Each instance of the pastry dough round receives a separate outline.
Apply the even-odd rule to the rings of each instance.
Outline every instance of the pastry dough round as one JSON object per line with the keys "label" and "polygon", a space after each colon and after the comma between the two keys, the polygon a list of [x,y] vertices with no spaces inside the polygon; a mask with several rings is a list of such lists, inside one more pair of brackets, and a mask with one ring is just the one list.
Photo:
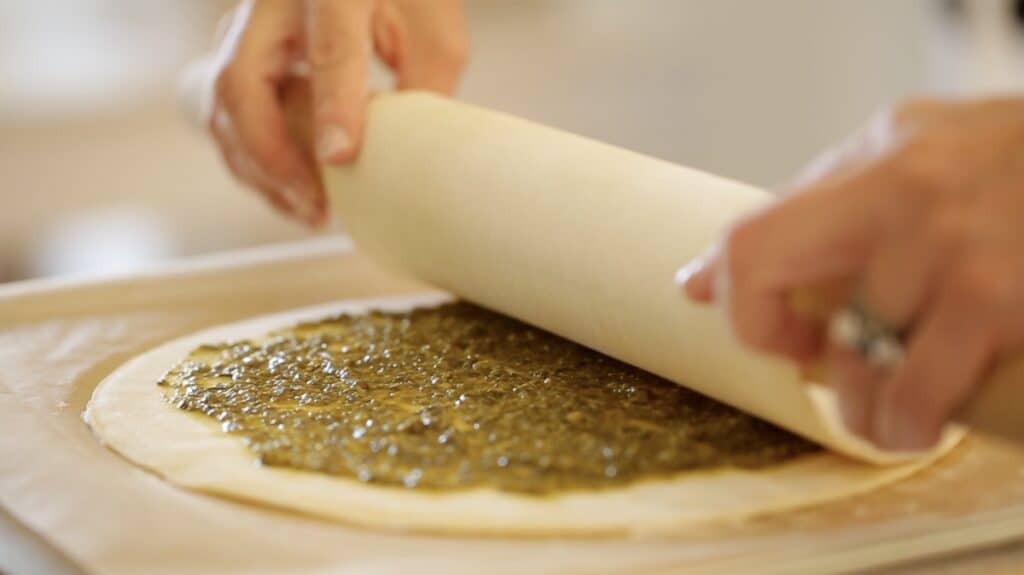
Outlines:
{"label": "pastry dough round", "polygon": [[177,409],[164,400],[156,381],[201,343],[259,338],[270,331],[340,313],[358,313],[373,309],[398,311],[450,301],[446,294],[430,293],[418,296],[342,302],[263,317],[205,330],[160,346],[138,356],[114,371],[97,387],[85,413],[85,420],[104,443],[137,464],[183,487],[363,526],[434,532],[501,535],[595,535],[665,533],[703,521],[735,518],[817,504],[867,491],[907,476],[930,462],[935,456],[895,466],[880,467],[859,463],[827,451],[764,470],[728,469],[683,473],[670,480],[652,480],[621,488],[569,492],[561,496],[533,497],[486,489],[440,492],[377,486],[326,474],[259,465],[239,437],[225,433],[209,418]]}

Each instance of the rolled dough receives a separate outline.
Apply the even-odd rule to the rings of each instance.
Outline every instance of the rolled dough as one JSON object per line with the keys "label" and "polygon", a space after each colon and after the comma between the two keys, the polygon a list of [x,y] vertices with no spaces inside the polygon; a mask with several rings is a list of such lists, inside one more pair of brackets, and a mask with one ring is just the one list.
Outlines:
{"label": "rolled dough", "polygon": [[930,457],[899,465],[883,467],[866,465],[826,451],[763,471],[724,470],[681,474],[677,479],[639,483],[623,489],[580,491],[557,497],[540,498],[486,490],[441,493],[367,485],[354,480],[314,473],[259,465],[238,437],[222,432],[214,420],[171,407],[155,382],[199,344],[260,337],[273,330],[343,312],[356,313],[371,309],[402,310],[449,301],[450,296],[435,293],[413,298],[350,301],[264,317],[206,330],[163,345],[134,358],[107,377],[95,391],[84,417],[99,438],[123,456],[180,486],[364,526],[419,531],[498,535],[574,535],[663,534],[707,520],[730,519],[815,504],[863,492],[906,476],[930,462]]}
{"label": "rolled dough", "polygon": [[[405,93],[382,95],[373,103],[360,160],[351,167],[324,171],[331,202],[360,249],[381,262],[480,305],[520,319],[691,388],[855,458],[881,464],[909,460],[914,455],[883,452],[847,432],[838,418],[833,395],[826,389],[805,383],[792,364],[742,348],[716,310],[686,302],[673,280],[676,269],[708,248],[735,219],[773,200],[762,190],[509,116],[423,93]],[[962,432],[951,428],[943,445],[953,442]]]}
{"label": "rolled dough", "polygon": [[912,473],[954,445],[961,433],[953,429],[935,452],[920,457],[880,452],[842,430],[830,392],[801,381],[792,365],[742,349],[714,311],[685,302],[671,280],[677,267],[706,248],[733,219],[771,199],[764,191],[502,115],[423,94],[379,96],[373,104],[360,160],[350,168],[324,170],[331,201],[361,249],[385,263],[471,301],[544,328],[778,424],[835,450],[765,471],[727,470],[679,475],[675,480],[643,483],[623,489],[573,493],[553,498],[534,498],[484,490],[440,494],[371,486],[337,477],[258,466],[237,438],[221,432],[215,423],[175,409],[163,400],[155,382],[199,343],[257,337],[270,330],[339,311],[436,303],[438,294],[417,300],[352,302],[249,321],[196,334],[141,355],[108,377],[95,392],[85,417],[99,437],[117,451],[179,485],[368,526],[437,531],[501,534],[589,534],[665,532],[700,521],[736,517],[818,503],[868,490]]}

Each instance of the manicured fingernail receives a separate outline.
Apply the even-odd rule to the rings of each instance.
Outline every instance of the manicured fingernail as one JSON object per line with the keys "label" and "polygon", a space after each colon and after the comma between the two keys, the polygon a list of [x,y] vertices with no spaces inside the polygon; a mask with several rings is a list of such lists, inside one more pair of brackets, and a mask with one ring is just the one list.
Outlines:
{"label": "manicured fingernail", "polygon": [[690,279],[700,271],[704,267],[705,259],[704,257],[696,257],[678,270],[675,275],[675,281],[677,285],[682,286],[688,283]]}
{"label": "manicured fingernail", "polygon": [[317,154],[320,160],[327,162],[335,160],[339,154],[343,153],[350,149],[352,145],[352,141],[348,133],[342,126],[335,124],[331,124],[321,128],[317,141]]}
{"label": "manicured fingernail", "polygon": [[923,427],[905,414],[901,413],[886,402],[882,402],[876,415],[875,428],[875,438],[878,445],[889,450],[902,451],[925,451],[933,445],[934,439]]}

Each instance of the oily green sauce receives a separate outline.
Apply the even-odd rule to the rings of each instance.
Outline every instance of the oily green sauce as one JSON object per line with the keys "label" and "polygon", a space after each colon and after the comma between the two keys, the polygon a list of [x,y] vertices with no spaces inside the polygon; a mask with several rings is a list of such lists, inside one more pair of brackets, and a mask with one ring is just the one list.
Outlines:
{"label": "oily green sauce", "polygon": [[463,302],[407,312],[335,317],[271,334],[267,339],[201,346],[161,381],[167,400],[178,408],[215,418],[225,432],[238,435],[262,464],[320,472],[384,486],[440,490],[486,487],[528,495],[619,486],[644,479],[663,478],[682,472],[726,467],[759,468],[780,464],[819,449],[807,441],[718,402],[546,332]]}

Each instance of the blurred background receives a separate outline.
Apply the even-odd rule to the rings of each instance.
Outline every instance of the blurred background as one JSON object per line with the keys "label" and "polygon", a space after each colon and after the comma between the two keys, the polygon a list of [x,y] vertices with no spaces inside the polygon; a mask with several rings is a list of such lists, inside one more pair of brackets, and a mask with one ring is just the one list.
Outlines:
{"label": "blurred background", "polygon": [[[460,97],[649,154],[767,187],[778,185],[820,149],[841,138],[887,104],[922,93],[971,94],[1017,90],[1024,82],[1024,30],[1021,3],[1013,0],[868,0],[823,2],[819,0],[466,0],[473,52]],[[162,259],[298,239],[308,233],[276,216],[255,196],[232,182],[211,144],[185,121],[176,97],[177,75],[187,62],[207,52],[218,17],[234,3],[219,0],[0,0],[0,282],[50,275],[129,271]]]}

